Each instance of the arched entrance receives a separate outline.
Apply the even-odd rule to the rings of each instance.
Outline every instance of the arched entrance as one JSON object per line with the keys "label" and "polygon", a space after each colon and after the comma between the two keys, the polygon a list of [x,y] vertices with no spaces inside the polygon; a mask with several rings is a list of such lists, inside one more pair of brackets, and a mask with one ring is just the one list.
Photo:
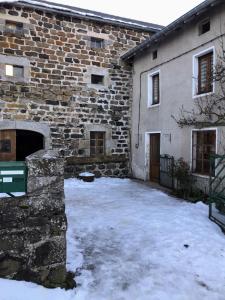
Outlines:
{"label": "arched entrance", "polygon": [[1,130],[0,133],[0,161],[24,161],[26,157],[35,152],[39,150],[44,149],[44,136],[41,134],[33,131],[25,130]]}
{"label": "arched entrance", "polygon": [[0,122],[0,161],[24,161],[27,156],[37,151],[42,149],[46,149],[46,150],[50,148],[50,127],[46,124],[28,121],[16,121],[4,120]]}

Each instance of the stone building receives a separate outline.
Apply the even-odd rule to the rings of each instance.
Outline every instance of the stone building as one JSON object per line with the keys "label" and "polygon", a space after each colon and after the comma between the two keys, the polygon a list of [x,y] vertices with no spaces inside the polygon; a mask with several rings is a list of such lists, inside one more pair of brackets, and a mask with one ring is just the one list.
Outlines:
{"label": "stone building", "polygon": [[70,175],[76,175],[83,170],[93,170],[97,175],[126,176],[128,172],[129,140],[130,134],[130,114],[132,98],[132,72],[131,67],[120,60],[121,55],[140,43],[147,37],[161,30],[161,26],[62,5],[44,1],[25,1],[8,2],[3,0],[0,4],[0,160],[23,160],[28,155],[40,149],[60,149],[67,159],[66,173]]}

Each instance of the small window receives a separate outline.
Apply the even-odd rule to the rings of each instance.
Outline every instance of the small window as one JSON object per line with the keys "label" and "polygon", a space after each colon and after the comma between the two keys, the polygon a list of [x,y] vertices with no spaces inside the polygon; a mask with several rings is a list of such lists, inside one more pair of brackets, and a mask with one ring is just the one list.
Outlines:
{"label": "small window", "polygon": [[199,35],[201,35],[209,31],[210,31],[210,20],[208,19],[200,23],[199,28]]}
{"label": "small window", "polygon": [[193,132],[192,141],[192,171],[195,173],[205,175],[209,175],[210,173],[210,155],[216,153],[216,131],[214,130],[205,130],[203,131],[195,131]]}
{"label": "small window", "polygon": [[7,140],[0,140],[0,153],[10,153],[11,151],[11,140],[9,139],[5,139]]}
{"label": "small window", "polygon": [[156,49],[155,52],[154,50],[152,54],[153,60],[157,59],[158,55],[158,51]]}
{"label": "small window", "polygon": [[93,156],[100,156],[105,154],[105,132],[96,132],[92,131],[91,133],[90,131],[90,155]]}
{"label": "small window", "polygon": [[11,65],[7,64],[6,66],[5,64],[5,72],[6,76],[15,77],[24,77],[24,68],[23,66]]}
{"label": "small window", "polygon": [[213,52],[211,52],[207,54],[199,57],[198,60],[198,94],[202,94],[210,92],[212,92],[213,88]]}
{"label": "small window", "polygon": [[104,48],[104,40],[99,38],[91,37],[91,48]]}
{"label": "small window", "polygon": [[159,74],[156,74],[152,76],[152,105],[159,104],[160,100],[160,96],[159,83]]}
{"label": "small window", "polygon": [[104,77],[105,76],[101,75],[92,74],[91,77],[91,83],[94,84],[104,85]]}
{"label": "small window", "polygon": [[22,31],[23,27],[23,23],[16,22],[14,21],[6,20],[5,25],[5,27],[6,31],[13,32],[18,31]]}

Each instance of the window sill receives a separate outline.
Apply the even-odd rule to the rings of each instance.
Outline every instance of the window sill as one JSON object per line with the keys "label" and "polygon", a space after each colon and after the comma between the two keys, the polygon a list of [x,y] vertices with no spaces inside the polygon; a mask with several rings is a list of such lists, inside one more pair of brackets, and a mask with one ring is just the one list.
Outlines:
{"label": "window sill", "polygon": [[205,93],[199,94],[197,94],[193,96],[193,99],[197,99],[197,98],[209,96],[214,94],[214,91]]}
{"label": "window sill", "polygon": [[99,90],[97,91],[102,90],[108,90],[108,86],[107,86],[100,84],[88,84],[88,87],[92,89]]}
{"label": "window sill", "polygon": [[205,175],[196,173],[192,173],[192,175],[198,177],[208,179],[210,178],[210,175]]}
{"label": "window sill", "polygon": [[12,37],[25,37],[25,32],[24,30],[20,31],[14,30],[5,30],[3,31],[5,36]]}
{"label": "window sill", "polygon": [[0,80],[1,81],[9,82],[18,83],[27,83],[30,81],[26,78],[22,77],[6,76],[3,76]]}
{"label": "window sill", "polygon": [[149,109],[157,107],[161,106],[160,105],[160,103],[156,104],[148,105],[148,107]]}

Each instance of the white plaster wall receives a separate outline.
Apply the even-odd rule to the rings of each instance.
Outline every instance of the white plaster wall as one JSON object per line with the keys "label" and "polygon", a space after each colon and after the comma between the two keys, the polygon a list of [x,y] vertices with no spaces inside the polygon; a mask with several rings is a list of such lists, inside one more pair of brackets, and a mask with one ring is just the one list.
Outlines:
{"label": "white plaster wall", "polygon": [[[161,154],[170,154],[177,158],[182,157],[191,164],[191,134],[192,128],[179,128],[177,124],[171,116],[172,115],[179,116],[179,109],[183,106],[189,110],[193,108],[195,100],[192,95],[193,77],[193,56],[211,47],[215,47],[215,55],[217,56],[221,48],[220,46],[221,36],[225,31],[225,4],[218,10],[212,10],[210,18],[211,22],[211,31],[199,36],[198,25],[203,18],[186,26],[186,28],[179,31],[167,40],[162,43],[158,48],[158,58],[153,61],[151,50],[145,52],[142,56],[137,58],[134,62],[133,69],[134,74],[133,81],[132,129],[132,169],[134,177],[142,179],[148,179],[148,160],[149,152],[148,141],[149,137],[146,132],[161,132]],[[148,93],[147,78],[149,73],[153,73],[156,70],[160,70],[160,80],[161,100],[159,106],[148,108]],[[141,87],[140,122],[139,126],[140,130],[139,147],[137,147],[138,141],[138,118],[140,91],[140,73],[149,70],[141,76]],[[224,153],[225,149],[221,145],[224,128],[218,128],[218,152]],[[225,41],[224,35],[223,40]]]}

